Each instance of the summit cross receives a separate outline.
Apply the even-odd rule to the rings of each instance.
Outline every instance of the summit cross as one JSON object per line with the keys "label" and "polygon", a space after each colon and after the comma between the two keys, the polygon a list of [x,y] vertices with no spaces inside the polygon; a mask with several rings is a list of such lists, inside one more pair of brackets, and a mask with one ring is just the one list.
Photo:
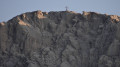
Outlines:
{"label": "summit cross", "polygon": [[66,5],[65,9],[66,7],[66,11],[68,11],[68,7]]}

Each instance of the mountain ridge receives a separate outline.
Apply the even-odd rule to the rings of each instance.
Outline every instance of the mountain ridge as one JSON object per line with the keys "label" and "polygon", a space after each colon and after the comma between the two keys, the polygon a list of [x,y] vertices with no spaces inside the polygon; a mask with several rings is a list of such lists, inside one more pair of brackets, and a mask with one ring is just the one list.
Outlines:
{"label": "mountain ridge", "polygon": [[[117,19],[119,17],[120,19],[120,16],[116,15],[113,15],[103,14],[95,12],[89,12],[83,11],[83,13],[79,13],[72,11],[53,11],[47,12],[43,12],[40,10],[36,10],[38,11],[26,12],[16,16],[11,19],[7,21],[5,22],[7,22],[13,19],[14,18],[15,18],[24,14],[24,15],[27,14],[31,13],[42,12],[43,14],[47,13],[45,14],[53,12],[59,12],[57,13],[62,12],[68,12],[72,13],[79,14],[83,15],[84,13],[87,14],[94,13],[104,15],[108,16],[112,18]],[[4,22],[4,21],[3,20],[3,22]]]}
{"label": "mountain ridge", "polygon": [[119,67],[120,65],[120,56],[119,52],[120,48],[120,21],[120,17],[116,15],[111,15],[101,14],[93,12],[83,12],[83,14],[72,12],[74,11],[70,11],[50,12],[35,11],[33,12],[28,12],[17,16],[7,22],[4,22],[0,23],[0,67]]}

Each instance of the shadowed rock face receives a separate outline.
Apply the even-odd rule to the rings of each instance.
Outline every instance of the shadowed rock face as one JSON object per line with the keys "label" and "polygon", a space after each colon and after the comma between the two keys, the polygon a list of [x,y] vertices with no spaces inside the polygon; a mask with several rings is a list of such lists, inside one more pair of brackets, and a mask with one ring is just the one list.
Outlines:
{"label": "shadowed rock face", "polygon": [[7,22],[4,22],[0,23],[0,67],[120,67],[120,18],[119,16],[111,15],[100,14],[92,12],[83,12],[83,14],[77,13],[70,11],[50,12],[49,13],[38,11],[34,11],[36,12],[29,12],[15,17]]}

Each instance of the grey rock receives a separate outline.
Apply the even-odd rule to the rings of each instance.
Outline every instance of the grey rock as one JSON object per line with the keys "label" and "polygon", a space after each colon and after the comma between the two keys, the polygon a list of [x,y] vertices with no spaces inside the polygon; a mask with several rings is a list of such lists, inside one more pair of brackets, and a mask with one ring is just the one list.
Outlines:
{"label": "grey rock", "polygon": [[115,15],[109,15],[101,14],[93,12],[83,12],[83,14],[77,13],[70,11],[48,12],[50,13],[39,11],[35,11],[33,12],[28,12],[17,16],[10,20],[9,21],[0,23],[0,67],[120,67],[120,22],[120,17]]}

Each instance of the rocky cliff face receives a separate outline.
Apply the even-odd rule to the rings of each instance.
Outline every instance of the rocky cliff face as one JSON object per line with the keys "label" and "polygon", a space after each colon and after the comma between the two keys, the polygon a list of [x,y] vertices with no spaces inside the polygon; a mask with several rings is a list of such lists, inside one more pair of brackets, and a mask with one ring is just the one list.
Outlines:
{"label": "rocky cliff face", "polygon": [[83,14],[77,13],[70,11],[50,12],[49,13],[38,11],[34,11],[36,12],[30,12],[19,15],[15,17],[7,22],[4,22],[0,23],[0,67],[120,67],[120,17],[115,15],[110,15],[100,14],[93,12],[83,12]]}

